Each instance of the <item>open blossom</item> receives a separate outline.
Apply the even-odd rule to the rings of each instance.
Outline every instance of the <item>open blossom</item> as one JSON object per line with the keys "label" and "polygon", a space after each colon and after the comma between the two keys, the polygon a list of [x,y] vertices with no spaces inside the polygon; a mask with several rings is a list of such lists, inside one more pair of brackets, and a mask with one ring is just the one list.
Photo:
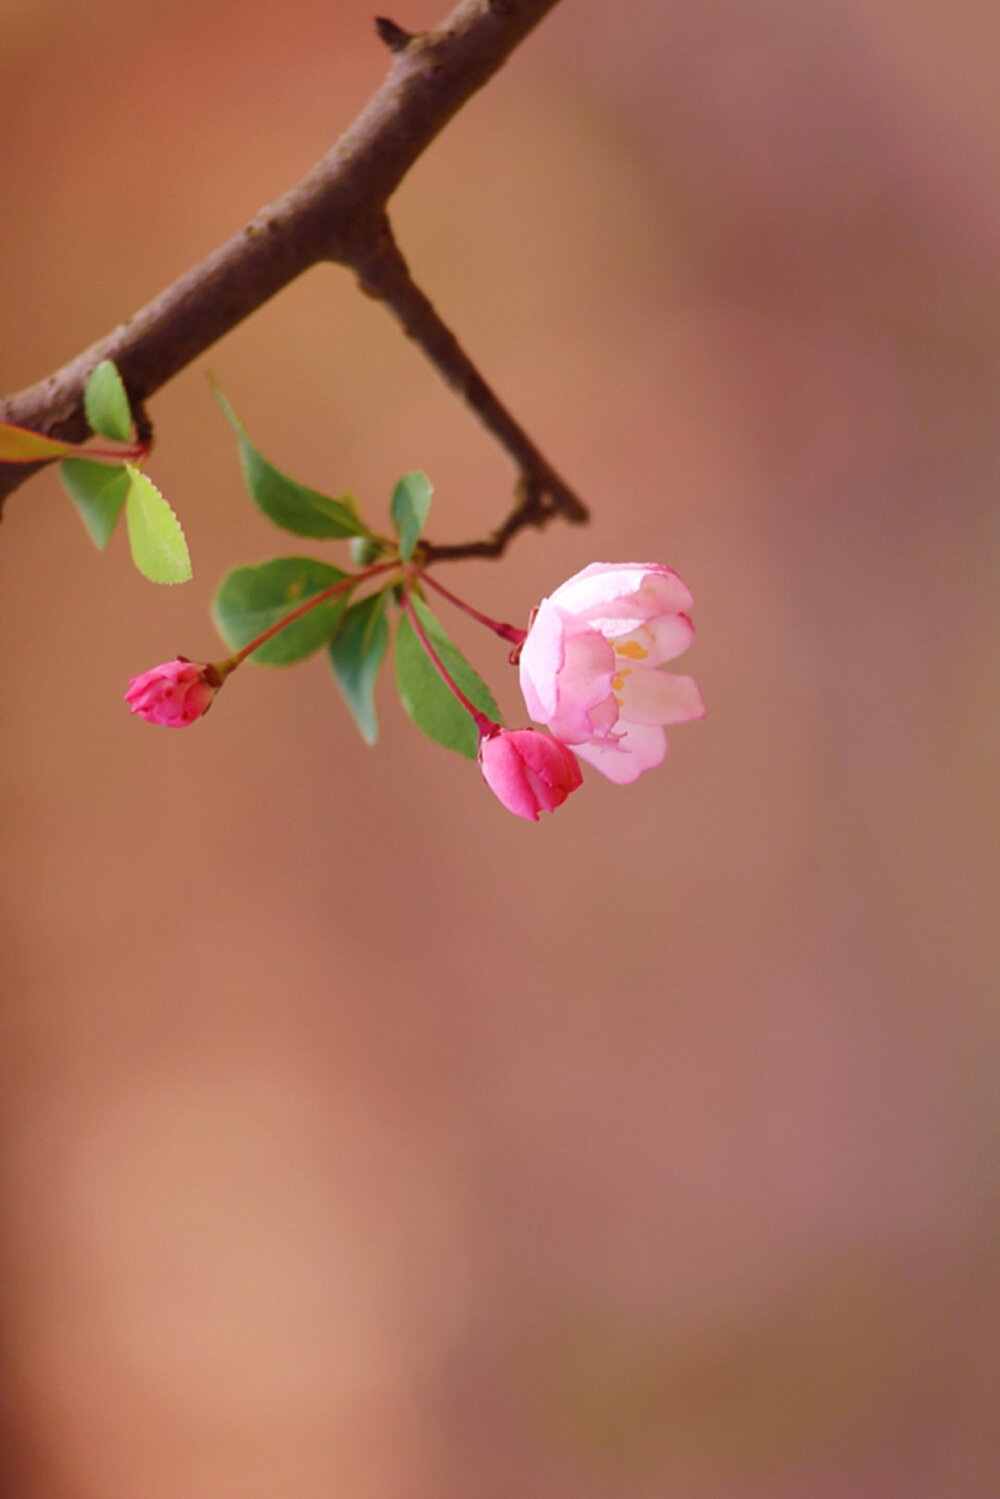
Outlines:
{"label": "open blossom", "polygon": [[694,679],[658,669],[684,652],[694,635],[687,611],[693,598],[676,573],[663,565],[642,563],[594,563],[580,571],[543,600],[535,615],[520,654],[520,683],[530,715],[612,781],[626,784],[663,761],[668,748],[664,726],[701,718],[706,710]]}
{"label": "open blossom", "polygon": [[535,729],[510,730],[497,728],[482,738],[479,749],[479,760],[486,782],[507,809],[524,819],[537,821],[541,810],[555,811],[582,782],[580,767],[573,752],[561,742]]}
{"label": "open blossom", "polygon": [[186,727],[207,712],[221,683],[217,669],[179,657],[173,661],[158,666],[131,680],[125,699],[130,705],[132,712],[155,724],[171,727]]}

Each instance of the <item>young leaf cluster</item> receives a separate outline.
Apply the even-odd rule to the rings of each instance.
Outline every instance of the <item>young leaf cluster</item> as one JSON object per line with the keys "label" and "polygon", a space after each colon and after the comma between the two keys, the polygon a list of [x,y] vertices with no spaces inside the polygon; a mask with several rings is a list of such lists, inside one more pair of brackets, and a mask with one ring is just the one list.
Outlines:
{"label": "young leaf cluster", "polygon": [[[278,526],[298,537],[350,541],[352,558],[363,570],[352,574],[316,557],[286,556],[232,570],[223,581],[212,604],[216,626],[227,645],[236,652],[298,610],[302,612],[255,649],[249,658],[263,665],[290,666],[325,648],[332,674],[365,742],[374,745],[378,736],[375,687],[393,641],[394,681],[404,708],[417,727],[441,745],[474,759],[479,736],[473,721],[441,679],[399,601],[407,590],[421,623],[447,670],[469,699],[485,713],[497,719],[500,714],[488,688],[447,635],[420,595],[415,553],[430,507],[433,486],[423,472],[406,473],[395,486],[389,508],[395,539],[380,534],[366,523],[353,496],[344,492],[334,498],[301,483],[275,467],[252,443],[243,424],[224,394],[216,387],[220,404],[237,440],[243,477],[254,505]],[[355,590],[378,578],[376,589],[355,599]]]}

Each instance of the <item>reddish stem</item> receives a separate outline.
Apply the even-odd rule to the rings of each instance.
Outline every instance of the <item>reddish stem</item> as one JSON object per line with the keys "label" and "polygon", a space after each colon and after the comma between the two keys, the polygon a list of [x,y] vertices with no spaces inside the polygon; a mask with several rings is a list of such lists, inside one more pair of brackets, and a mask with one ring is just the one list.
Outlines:
{"label": "reddish stem", "polygon": [[103,448],[95,446],[79,445],[75,453],[65,455],[114,464],[130,463],[141,464],[150,455],[151,443],[134,443],[117,449]]}
{"label": "reddish stem", "polygon": [[232,657],[214,666],[225,677],[254,651],[293,622],[314,608],[372,577],[397,567],[399,562],[388,561],[376,564],[358,573],[349,576],[315,595],[256,637]]}
{"label": "reddish stem", "polygon": [[474,720],[481,737],[485,737],[494,732],[500,727],[474,705],[457,685],[445,667],[440,657],[432,644],[413,606],[408,592],[403,594],[402,605],[427,655],[445,684],[458,701]]}
{"label": "reddish stem", "polygon": [[427,573],[423,571],[420,575],[423,580],[449,601],[502,638],[515,645],[522,645],[527,636],[526,631],[507,623],[497,621],[479,611],[461,599]]}

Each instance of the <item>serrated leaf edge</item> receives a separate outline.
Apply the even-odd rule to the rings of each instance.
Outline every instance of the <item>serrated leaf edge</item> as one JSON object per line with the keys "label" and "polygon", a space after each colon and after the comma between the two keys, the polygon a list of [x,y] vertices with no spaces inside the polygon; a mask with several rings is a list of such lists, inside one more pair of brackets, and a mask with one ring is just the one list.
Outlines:
{"label": "serrated leaf edge", "polygon": [[[106,359],[100,361],[89,374],[85,383],[83,395],[85,415],[92,431],[108,440],[126,443],[130,441],[132,434],[133,421],[129,399],[120,371],[112,360]],[[127,419],[127,429],[123,436],[119,430],[112,431],[105,430],[93,420],[93,408],[96,402],[95,387],[94,383],[99,371],[110,370],[116,390],[116,395],[120,395]],[[101,375],[100,379],[107,379],[108,375]]]}
{"label": "serrated leaf edge", "polygon": [[[188,569],[187,577],[168,580],[153,579],[137,563],[131,547],[131,536],[129,532],[130,548],[133,562],[142,576],[161,586],[175,586],[190,581],[193,577],[193,566],[185,532],[179,517],[156,484],[140,469],[128,462],[124,466],[132,482],[137,478],[143,479],[154,491],[166,507],[177,524],[184,547]],[[125,507],[127,524],[127,497]]]}

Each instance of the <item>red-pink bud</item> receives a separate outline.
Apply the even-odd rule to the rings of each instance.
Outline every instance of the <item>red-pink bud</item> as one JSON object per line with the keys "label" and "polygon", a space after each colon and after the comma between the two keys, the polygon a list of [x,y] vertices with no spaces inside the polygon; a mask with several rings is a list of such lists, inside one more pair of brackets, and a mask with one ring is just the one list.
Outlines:
{"label": "red-pink bud", "polygon": [[130,704],[131,712],[155,724],[171,727],[186,727],[207,712],[221,683],[218,673],[213,667],[192,662],[181,656],[173,661],[162,664],[132,679],[124,700]]}
{"label": "red-pink bud", "polygon": [[482,738],[479,748],[479,760],[486,783],[507,809],[524,819],[537,821],[541,810],[552,811],[561,805],[570,793],[582,784],[582,776],[576,756],[565,744],[533,728],[510,730],[499,728]]}

